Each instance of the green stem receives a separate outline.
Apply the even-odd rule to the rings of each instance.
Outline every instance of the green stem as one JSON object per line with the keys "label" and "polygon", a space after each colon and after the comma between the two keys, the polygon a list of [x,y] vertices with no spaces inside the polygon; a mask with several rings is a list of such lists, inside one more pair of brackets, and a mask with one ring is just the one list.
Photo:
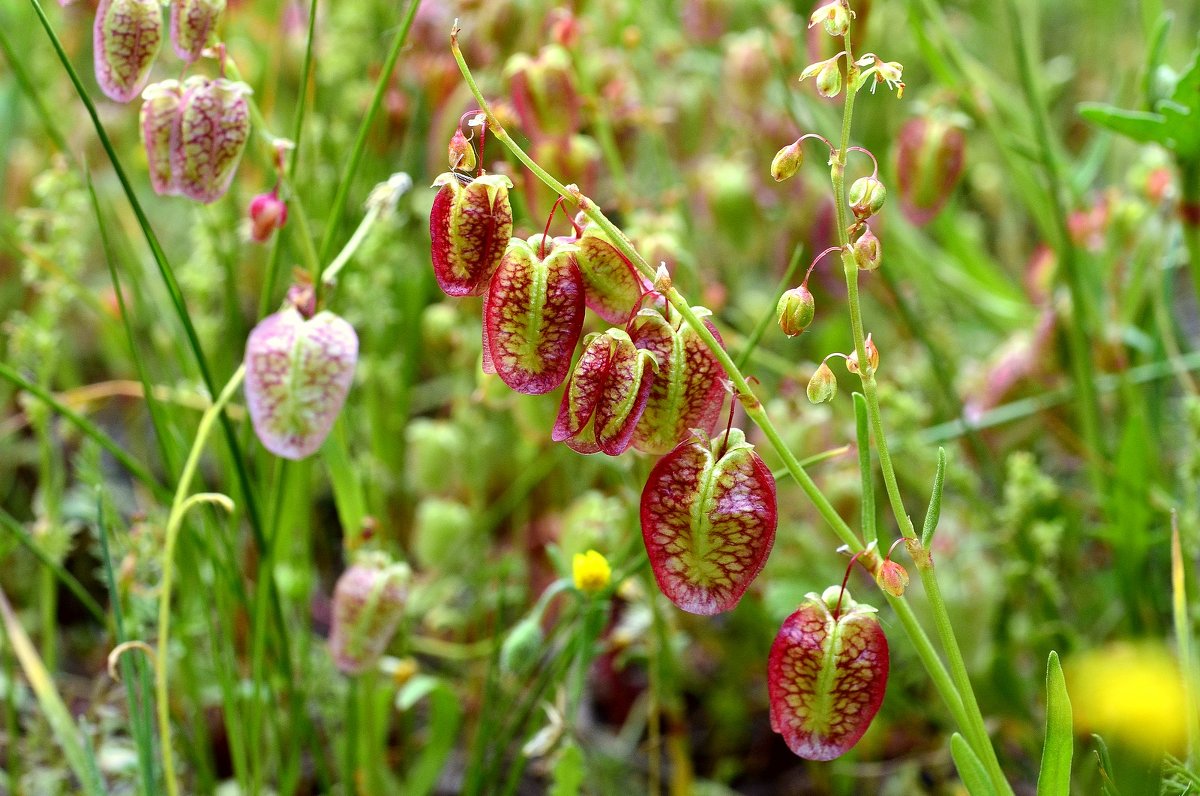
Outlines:
{"label": "green stem", "polygon": [[1182,233],[1194,288],[1200,300],[1200,159],[1195,160],[1180,160],[1178,164],[1180,173],[1181,191],[1180,209]]}
{"label": "green stem", "polygon": [[[243,364],[236,371],[213,404],[202,416],[192,448],[184,465],[167,520],[164,548],[158,622],[158,636],[156,656],[156,697],[164,778],[169,796],[179,796],[171,742],[169,692],[168,686],[169,656],[170,605],[174,563],[174,550],[186,511],[202,499],[217,500],[216,496],[194,495],[189,498],[187,494],[196,471],[206,442],[213,425],[221,414],[225,405],[240,386],[246,371]],[[232,509],[232,503],[224,498],[225,506]]]}

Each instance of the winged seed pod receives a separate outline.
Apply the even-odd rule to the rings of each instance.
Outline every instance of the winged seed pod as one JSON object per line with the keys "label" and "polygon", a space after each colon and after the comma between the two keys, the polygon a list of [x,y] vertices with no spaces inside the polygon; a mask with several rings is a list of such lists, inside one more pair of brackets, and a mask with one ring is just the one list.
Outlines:
{"label": "winged seed pod", "polygon": [[163,23],[161,6],[158,0],[100,0],[95,17],[93,29],[94,67],[97,82],[105,95],[118,102],[127,103],[138,95],[147,84],[150,71],[161,47],[163,36]]}
{"label": "winged seed pod", "polygon": [[463,184],[455,172],[445,172],[433,182],[440,190],[434,201],[430,218],[431,252],[435,276],[441,289],[449,296],[483,295],[504,254],[512,233],[512,212],[508,196],[512,181],[501,175],[483,175]]}
{"label": "winged seed pod", "polygon": [[245,83],[196,76],[185,81],[170,148],[170,161],[172,174],[179,191],[189,198],[205,203],[216,201],[227,192],[250,134],[250,115],[246,96],[252,91]]}
{"label": "winged seed pod", "polygon": [[619,329],[610,329],[605,333],[593,336],[588,340],[571,376],[564,394],[552,435],[553,441],[563,441],[575,451],[586,454],[602,451],[611,456],[617,456],[631,445],[635,427],[648,401],[656,367],[653,355],[647,351],[637,349],[627,334]]}
{"label": "winged seed pod", "polygon": [[363,555],[338,578],[333,595],[333,618],[329,642],[335,665],[346,675],[357,675],[373,667],[382,655],[402,619],[410,570],[405,563],[392,563],[386,555],[376,553]]}
{"label": "winged seed pod", "polygon": [[873,607],[855,603],[843,589],[833,585],[822,594],[808,593],[806,602],[784,621],[770,649],[768,664],[768,685],[771,728],[782,735],[792,752],[807,760],[829,761],[845,753],[862,737],[883,701],[889,669],[888,643]]}
{"label": "winged seed pod", "polygon": [[[630,336],[636,346],[655,355],[659,365],[645,410],[635,429],[633,446],[645,453],[666,454],[698,428],[709,435],[714,430],[725,394],[720,377],[723,372],[719,363],[697,334],[676,312],[670,322],[656,309],[644,308],[635,315],[628,327]],[[721,337],[707,317],[712,313],[704,307],[693,307],[694,311],[720,343]]]}
{"label": "winged seed pod", "polygon": [[173,0],[170,4],[170,36],[173,49],[180,58],[189,64],[199,59],[203,50],[214,36],[219,19],[226,6],[226,0]]}
{"label": "winged seed pod", "polygon": [[352,327],[343,319],[327,311],[320,312],[307,321],[295,307],[289,307],[262,320],[249,335],[245,355],[245,393],[254,430],[264,446],[275,455],[294,460],[303,459],[318,450],[328,435],[348,393],[357,361],[358,339]]}
{"label": "winged seed pod", "polygon": [[930,118],[912,118],[901,127],[895,146],[896,172],[902,209],[907,218],[915,224],[922,226],[930,222],[940,211],[952,195],[962,173],[964,162],[965,134],[961,127],[935,115]]}
{"label": "winged seed pod", "polygon": [[140,112],[140,121],[152,188],[158,195],[178,195],[180,191],[171,166],[172,137],[176,127],[183,92],[179,81],[171,79],[149,85],[143,93],[143,102]]}
{"label": "winged seed pod", "polygon": [[706,441],[686,440],[657,462],[642,492],[640,513],[643,538],[656,580],[663,593],[679,608],[693,614],[712,615],[733,609],[764,565],[774,543],[777,521],[776,491],[773,476],[739,428],[732,428],[728,433]]}
{"label": "winged seed pod", "polygon": [[561,384],[570,368],[572,355],[580,337],[585,309],[583,281],[576,262],[574,245],[547,239],[544,256],[540,256],[542,235],[535,235],[528,240],[511,239],[489,285],[483,310],[483,360],[485,372],[495,372],[512,390],[531,395],[549,392]]}
{"label": "winged seed pod", "polygon": [[603,230],[589,220],[581,213],[575,220],[584,229],[575,242],[579,248],[576,257],[584,281],[586,305],[608,322],[615,324],[626,324],[636,312],[641,297],[650,287],[646,280],[616,248]]}

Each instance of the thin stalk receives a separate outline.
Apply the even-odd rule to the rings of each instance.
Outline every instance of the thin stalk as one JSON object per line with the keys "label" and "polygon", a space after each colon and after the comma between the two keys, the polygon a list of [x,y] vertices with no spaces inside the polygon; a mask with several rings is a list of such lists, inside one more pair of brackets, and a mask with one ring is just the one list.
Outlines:
{"label": "thin stalk", "polygon": [[785,273],[772,294],[772,301],[767,311],[761,318],[743,345],[735,362],[740,369],[746,367],[758,344],[776,316],[777,303],[781,295],[788,287],[799,268],[803,251],[803,243],[798,243],[795,247],[787,269]]}
{"label": "thin stalk", "polygon": [[[245,366],[241,364],[211,407],[205,412],[200,421],[192,448],[184,465],[168,517],[166,527],[159,603],[156,680],[156,697],[164,778],[168,796],[178,796],[179,791],[171,742],[169,692],[168,686],[170,611],[171,590],[174,567],[174,551],[185,513],[202,495],[186,496],[213,424],[222,413],[223,408],[240,386],[245,374]],[[232,502],[225,498],[227,508],[232,508]]]}
{"label": "thin stalk", "polygon": [[1194,288],[1200,300],[1200,159],[1179,162],[1181,190],[1180,212],[1182,233]]}

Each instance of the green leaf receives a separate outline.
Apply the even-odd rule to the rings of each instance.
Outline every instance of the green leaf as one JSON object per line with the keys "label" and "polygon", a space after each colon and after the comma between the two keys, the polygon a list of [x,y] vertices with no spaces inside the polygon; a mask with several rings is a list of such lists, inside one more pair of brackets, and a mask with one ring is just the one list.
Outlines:
{"label": "green leaf", "polygon": [[1048,658],[1046,678],[1047,704],[1046,735],[1037,786],[1038,796],[1068,796],[1070,792],[1071,763],[1073,750],[1072,721],[1072,711],[1064,677],[1057,653],[1051,650]]}
{"label": "green leaf", "polygon": [[990,780],[982,763],[961,734],[956,732],[952,735],[950,745],[952,758],[961,780],[970,796],[989,796],[994,793]]}
{"label": "green leaf", "polygon": [[1101,796],[1120,796],[1120,792],[1113,777],[1113,765],[1106,745],[1102,737],[1096,733],[1091,736],[1097,745],[1094,751],[1101,780]]}
{"label": "green leaf", "polygon": [[1165,121],[1167,136],[1167,146],[1181,158],[1190,160],[1200,157],[1200,48],[1193,55],[1192,60],[1184,73],[1177,80],[1170,100],[1156,104],[1155,109],[1160,112]]}
{"label": "green leaf", "polygon": [[935,531],[940,517],[941,503],[945,479],[946,459],[945,449],[939,446],[937,467],[930,501],[925,518],[921,535],[921,541],[922,547],[929,549]]}
{"label": "green leaf", "polygon": [[1131,139],[1143,143],[1158,143],[1166,146],[1169,134],[1166,120],[1162,114],[1123,109],[1102,103],[1081,103],[1078,107],[1080,115],[1088,121]]}
{"label": "green leaf", "polygon": [[443,768],[455,744],[462,717],[462,708],[453,690],[441,679],[426,675],[417,675],[407,682],[397,695],[395,702],[397,709],[407,711],[423,698],[429,697],[429,720],[423,745],[408,771],[405,793],[419,796],[433,791]]}
{"label": "green leaf", "polygon": [[563,747],[554,765],[553,772],[553,784],[550,792],[551,796],[577,796],[581,791],[586,774],[584,753],[576,743],[569,743]]}

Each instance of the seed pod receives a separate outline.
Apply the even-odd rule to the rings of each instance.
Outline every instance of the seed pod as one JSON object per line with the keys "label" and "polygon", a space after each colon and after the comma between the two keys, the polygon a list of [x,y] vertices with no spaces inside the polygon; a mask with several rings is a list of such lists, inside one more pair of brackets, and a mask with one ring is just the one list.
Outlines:
{"label": "seed pod", "polygon": [[577,260],[584,281],[586,305],[608,322],[615,324],[626,324],[635,313],[641,296],[651,287],[634,267],[614,246],[604,231],[584,217],[575,219],[584,228],[576,243],[578,247]]}
{"label": "seed pod", "polygon": [[812,294],[804,284],[786,291],[782,294],[777,304],[777,322],[783,332],[789,337],[793,337],[804,331],[812,322],[815,316],[815,300]]}
{"label": "seed pod", "polygon": [[578,131],[581,101],[575,83],[569,52],[559,45],[551,44],[543,47],[535,58],[522,54],[512,56],[505,65],[504,73],[509,82],[513,105],[527,134],[535,138],[564,136]]}
{"label": "seed pod", "polygon": [[865,732],[883,701],[889,668],[889,655],[886,637],[872,607],[852,601],[848,593],[842,594],[840,612],[835,614],[841,589],[835,585],[820,595],[810,593],[806,602],[784,621],[768,655],[768,683],[771,729],[782,734],[790,750],[806,760],[828,761],[838,757],[853,747]]}
{"label": "seed pod", "polygon": [[844,36],[848,32],[850,24],[850,14],[840,0],[835,0],[819,7],[811,14],[808,27],[811,28],[821,22],[827,34],[836,37]]}
{"label": "seed pod", "polygon": [[875,581],[883,591],[895,597],[902,596],[909,582],[909,575],[902,565],[890,559],[885,559],[880,565],[875,574]]}
{"label": "seed pod", "polygon": [[856,217],[860,220],[868,218],[881,210],[886,198],[886,188],[877,178],[868,176],[857,179],[851,186],[848,195],[850,207]]}
{"label": "seed pod", "polygon": [[817,73],[815,81],[818,94],[826,98],[833,98],[840,93],[842,85],[842,74],[836,59],[831,59]]}
{"label": "seed pod", "polygon": [[149,85],[143,93],[143,102],[140,112],[140,121],[152,188],[158,195],[179,195],[180,190],[171,167],[172,137],[175,133],[183,91],[178,80],[166,80]]}
{"label": "seed pod", "polygon": [[772,162],[771,169],[771,175],[775,181],[780,182],[793,177],[803,163],[803,156],[802,145],[800,141],[795,141],[777,152]]}
{"label": "seed pod", "polygon": [[387,647],[403,616],[409,570],[405,564],[393,564],[384,555],[364,555],[343,573],[336,583],[333,598],[333,619],[329,642],[335,664],[345,675],[357,675],[374,666]]}
{"label": "seed pod", "polygon": [[837,394],[837,381],[834,373],[827,363],[822,362],[811,378],[807,388],[807,395],[811,403],[817,404],[829,401]]}
{"label": "seed pod", "polygon": [[575,451],[586,454],[602,451],[611,456],[617,456],[629,447],[637,424],[649,399],[656,364],[651,353],[637,348],[627,334],[619,329],[611,329],[590,339],[576,365],[564,394],[552,435],[553,441],[563,441]]}
{"label": "seed pod", "polygon": [[476,170],[477,162],[474,148],[461,129],[456,129],[448,145],[448,159],[450,168],[469,172]]}
{"label": "seed pod", "polygon": [[867,226],[862,233],[854,242],[852,246],[852,253],[858,268],[865,271],[872,271],[877,269],[881,262],[881,242]]}
{"label": "seed pod", "polygon": [[174,51],[183,60],[189,64],[199,59],[203,50],[214,36],[219,19],[226,6],[226,0],[171,0],[170,37]]}
{"label": "seed pod", "polygon": [[297,460],[310,456],[322,445],[345,401],[357,362],[358,340],[353,328],[341,318],[326,310],[307,320],[292,306],[260,321],[247,340],[245,359],[246,370],[245,393],[253,427],[264,447],[280,457]]}
{"label": "seed pod", "polygon": [[540,624],[540,616],[531,615],[524,618],[512,627],[502,644],[499,654],[499,664],[502,671],[515,675],[522,676],[528,674],[538,662],[545,649],[545,637]]}
{"label": "seed pod", "polygon": [[773,476],[740,429],[734,429],[705,443],[694,439],[682,442],[655,465],[642,492],[640,512],[643,538],[657,583],[665,595],[683,611],[709,616],[733,609],[766,562],[774,541],[777,522],[776,492]]}
{"label": "seed pod", "polygon": [[442,187],[435,199],[430,218],[433,268],[439,285],[448,296],[483,295],[503,256],[512,234],[512,212],[508,196],[512,183],[508,178],[500,175],[487,175],[476,178],[464,185],[452,171],[439,176],[433,185]]}
{"label": "seed pod", "polygon": [[540,236],[535,236],[538,246],[516,238],[510,242],[490,283],[484,304],[483,325],[484,371],[493,370],[512,389],[529,395],[547,393],[561,384],[570,368],[572,355],[580,336],[585,309],[583,282],[575,258],[576,246],[564,243],[548,246],[544,258],[539,256]]}
{"label": "seed pod", "polygon": [[916,225],[925,225],[936,216],[948,201],[962,173],[964,160],[965,136],[962,129],[946,120],[935,117],[911,119],[902,126],[896,143],[896,171],[902,211]]}
{"label": "seed pod", "polygon": [[203,77],[193,77],[185,81],[171,148],[171,166],[175,181],[183,195],[204,203],[210,203],[221,197],[228,189],[249,137],[250,117],[246,97],[252,90],[245,84],[220,78],[213,80]]}
{"label": "seed pod", "polygon": [[[633,445],[643,452],[661,454],[671,450],[696,428],[711,435],[717,422],[724,395],[721,379],[722,367],[698,335],[677,313],[673,313],[673,321],[668,321],[657,309],[640,310],[630,323],[629,334],[635,345],[654,354],[659,366],[645,410],[635,429]],[[720,343],[721,337],[707,317],[712,313],[703,307],[693,307],[694,311]]]}
{"label": "seed pod", "polygon": [[128,102],[138,95],[147,84],[150,71],[161,47],[163,36],[162,10],[158,0],[100,0],[95,17],[93,31],[94,64],[96,80],[105,95],[118,102]]}

